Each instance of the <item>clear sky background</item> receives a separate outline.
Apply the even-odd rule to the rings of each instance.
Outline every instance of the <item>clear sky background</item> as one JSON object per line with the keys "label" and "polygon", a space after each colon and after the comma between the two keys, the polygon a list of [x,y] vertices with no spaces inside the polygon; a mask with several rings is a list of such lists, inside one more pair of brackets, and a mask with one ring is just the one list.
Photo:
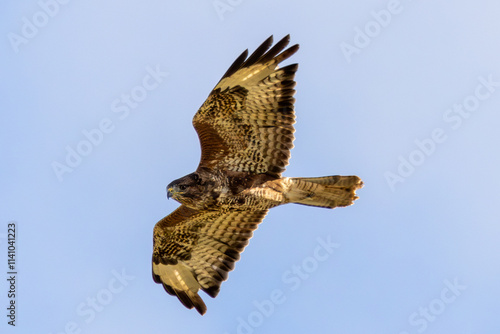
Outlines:
{"label": "clear sky background", "polygon": [[[0,184],[0,333],[231,333],[337,333],[342,334],[499,333],[500,285],[499,169],[500,45],[500,6],[496,0],[463,1],[383,0],[298,2],[257,0],[149,1],[27,1],[1,4],[0,24],[0,141],[1,145]],[[271,34],[278,40],[288,33],[301,48],[286,64],[298,62],[295,147],[285,176],[359,175],[365,183],[354,206],[330,210],[293,205],[274,208],[262,223],[215,300],[201,293],[209,309],[205,317],[185,308],[151,279],[152,230],[155,223],[179,205],[166,199],[166,184],[194,170],[199,162],[199,143],[190,119],[234,59],[247,47],[252,51]],[[8,325],[7,225],[13,220],[17,225],[16,329]]]}

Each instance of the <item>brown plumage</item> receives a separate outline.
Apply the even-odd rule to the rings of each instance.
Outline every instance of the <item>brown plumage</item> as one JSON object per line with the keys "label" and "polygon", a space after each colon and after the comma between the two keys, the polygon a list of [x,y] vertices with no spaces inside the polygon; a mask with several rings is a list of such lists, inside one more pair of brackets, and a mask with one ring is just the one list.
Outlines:
{"label": "brown plumage", "polygon": [[280,177],[288,163],[294,138],[294,77],[299,65],[293,64],[278,69],[278,64],[293,55],[300,46],[294,45],[285,50],[289,42],[289,35],[272,46],[272,35],[248,57],[248,51],[243,52],[229,68],[193,118],[193,124],[199,136],[201,147],[201,159],[196,171],[172,182],[167,187],[168,195],[182,204],[178,209],[158,222],[154,228],[152,269],[154,282],[162,284],[169,294],[174,295],[188,308],[196,308],[200,314],[206,313],[206,306],[198,294],[200,289],[213,298],[219,293],[221,283],[225,281],[258,225],[263,219],[270,208],[283,204],[292,203],[331,208],[351,205],[356,198],[355,191],[364,185],[358,176],[331,176],[311,178],[296,178]]}

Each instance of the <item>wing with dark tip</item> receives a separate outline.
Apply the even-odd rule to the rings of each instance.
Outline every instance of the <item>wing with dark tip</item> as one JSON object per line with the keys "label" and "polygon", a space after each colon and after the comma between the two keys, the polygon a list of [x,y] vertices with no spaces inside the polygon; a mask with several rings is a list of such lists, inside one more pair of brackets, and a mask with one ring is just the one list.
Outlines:
{"label": "wing with dark tip", "polygon": [[154,229],[152,271],[154,281],[163,285],[168,294],[177,296],[183,305],[190,309],[195,308],[202,316],[206,311],[206,305],[198,294],[200,289],[213,298],[218,294],[221,283],[227,279],[229,271],[233,270],[235,262],[239,260],[240,254],[244,249],[257,226],[265,217],[267,210],[259,211],[235,211],[231,212],[215,211],[198,211],[182,205],[172,213],[157,223]]}
{"label": "wing with dark tip", "polygon": [[243,52],[229,68],[193,118],[193,124],[199,136],[201,147],[201,158],[199,167],[205,168],[258,174],[263,173],[278,177],[284,171],[290,157],[290,150],[293,146],[295,117],[294,112],[294,77],[299,65],[293,64],[278,69],[278,64],[291,56],[298,50],[299,46],[295,45],[285,49],[289,43],[290,36],[286,36],[272,47],[272,35],[247,58],[248,52]]}

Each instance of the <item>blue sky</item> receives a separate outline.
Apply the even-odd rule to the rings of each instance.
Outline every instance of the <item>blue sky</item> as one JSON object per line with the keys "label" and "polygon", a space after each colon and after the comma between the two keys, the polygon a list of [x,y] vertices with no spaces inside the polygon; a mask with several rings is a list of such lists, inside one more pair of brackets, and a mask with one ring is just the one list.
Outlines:
{"label": "blue sky", "polygon": [[[490,0],[470,1],[322,1],[313,3],[277,1],[210,0],[186,2],[148,1],[144,2],[43,0],[4,4],[0,20],[1,74],[0,257],[3,278],[0,282],[1,333],[37,333],[284,333],[498,333],[500,238],[498,200],[500,76],[499,3]],[[277,40],[287,34],[302,47],[287,63],[298,62],[295,147],[285,176],[359,175],[366,183],[355,206],[331,210],[292,205],[274,208],[262,223],[216,299],[203,295],[209,310],[203,318],[168,295],[151,278],[152,229],[155,223],[179,205],[166,199],[165,185],[195,169],[199,159],[199,143],[190,119],[234,59],[247,47],[252,51],[271,34]],[[7,324],[7,224],[16,222],[17,238],[16,329]]]}

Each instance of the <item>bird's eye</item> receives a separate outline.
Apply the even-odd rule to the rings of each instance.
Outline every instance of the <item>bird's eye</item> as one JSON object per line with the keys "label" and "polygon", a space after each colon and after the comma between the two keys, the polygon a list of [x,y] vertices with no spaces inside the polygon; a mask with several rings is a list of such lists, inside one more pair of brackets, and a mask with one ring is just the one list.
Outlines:
{"label": "bird's eye", "polygon": [[180,185],[178,186],[179,190],[183,191],[187,188],[186,185]]}

